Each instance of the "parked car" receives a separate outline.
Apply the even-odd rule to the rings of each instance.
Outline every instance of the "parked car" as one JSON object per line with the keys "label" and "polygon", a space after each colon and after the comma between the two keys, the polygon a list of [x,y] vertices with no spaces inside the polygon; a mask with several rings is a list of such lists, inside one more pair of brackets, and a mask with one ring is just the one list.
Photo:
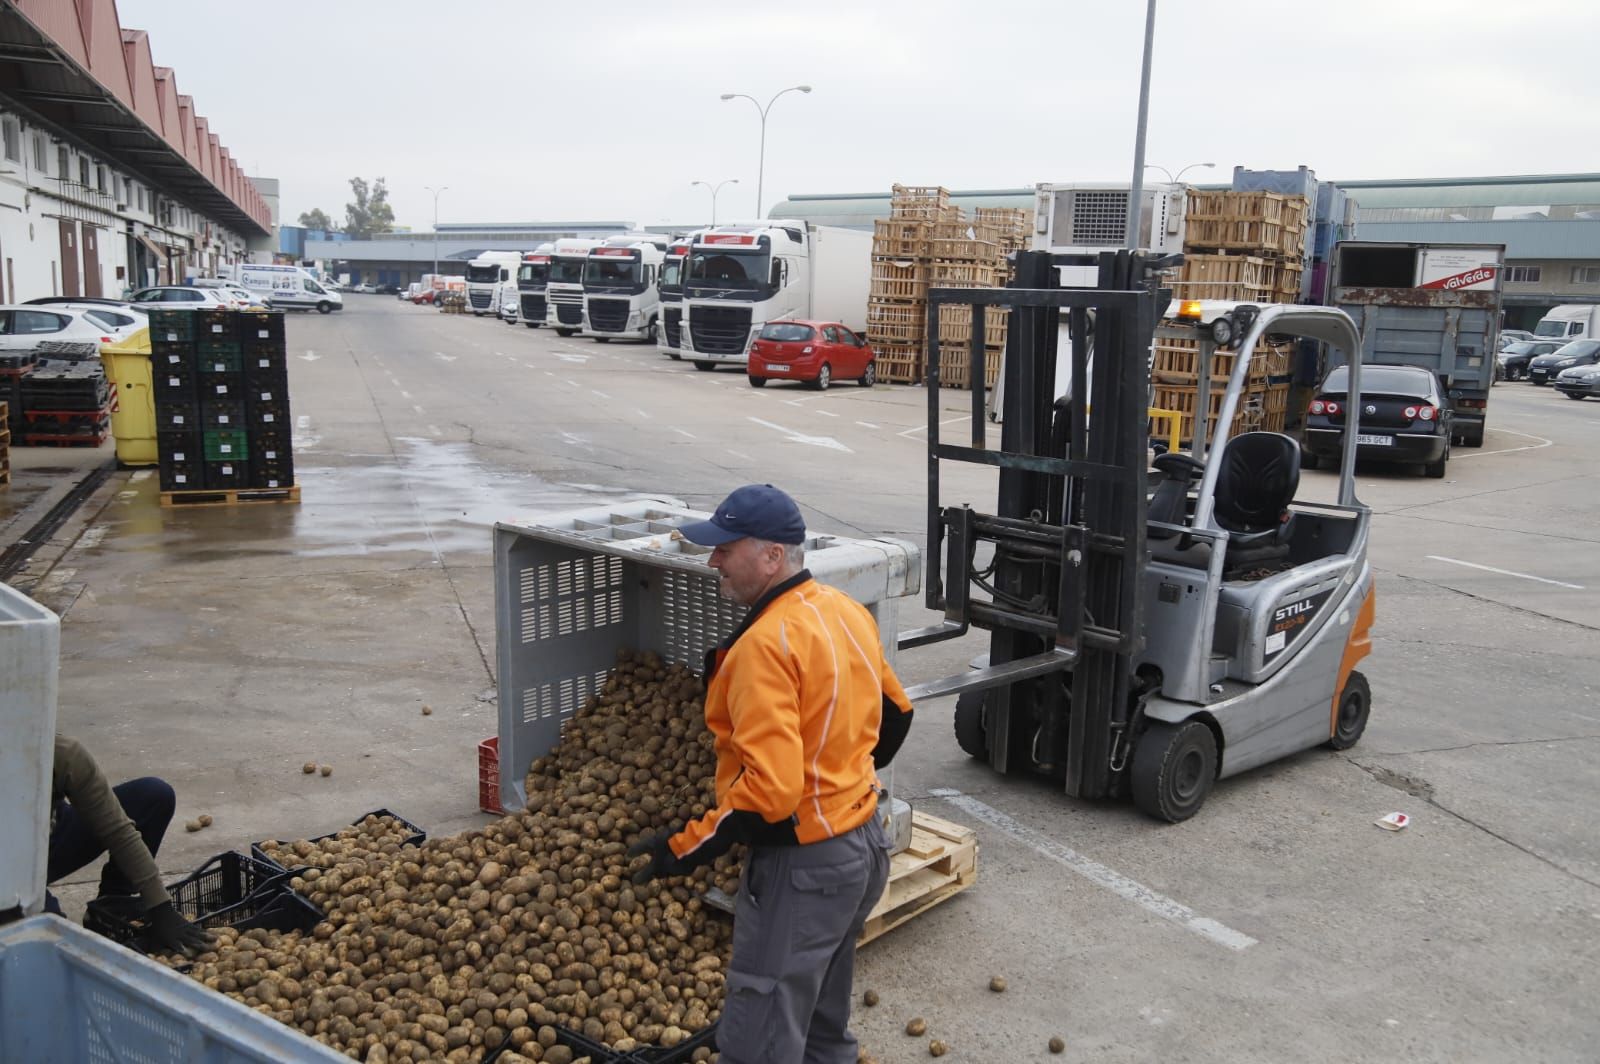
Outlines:
{"label": "parked car", "polygon": [[819,390],[826,390],[835,379],[856,380],[860,386],[870,387],[877,381],[873,350],[864,338],[838,322],[785,320],[767,323],[751,347],[747,368],[749,384],[761,388],[770,380],[793,380],[807,382]]}
{"label": "parked car", "polygon": [[1538,385],[1548,384],[1559,372],[1572,367],[1592,365],[1600,360],[1600,340],[1579,339],[1564,344],[1552,352],[1535,357],[1529,363],[1528,378]]}
{"label": "parked car", "polygon": [[408,286],[404,287],[397,287],[397,298],[401,301],[413,301],[416,295],[420,290],[420,284],[414,282]]}
{"label": "parked car", "polygon": [[351,290],[355,293],[368,294],[375,294],[378,290],[378,286],[370,282],[359,282],[353,286]]}
{"label": "parked car", "polygon": [[435,301],[438,290],[431,288],[422,288],[412,299],[412,303],[420,305],[432,305]]}
{"label": "parked car", "polygon": [[1497,368],[1499,379],[1518,380],[1527,377],[1530,361],[1535,357],[1549,353],[1562,346],[1559,342],[1543,340],[1513,342],[1497,354]]}
{"label": "parked car", "polygon": [[1503,350],[1508,344],[1515,342],[1524,342],[1537,339],[1532,332],[1524,330],[1510,329],[1501,331],[1499,335],[1499,349]]}
{"label": "parked car", "polygon": [[130,299],[138,308],[159,307],[165,309],[240,309],[253,305],[255,299],[237,295],[230,290],[184,286],[157,286],[135,290]]}
{"label": "parked car", "polygon": [[[1373,364],[1362,366],[1357,458],[1421,464],[1427,477],[1443,478],[1450,453],[1451,415],[1437,377],[1422,367]],[[1302,452],[1302,466],[1313,470],[1325,461],[1333,465],[1339,461],[1348,405],[1348,367],[1341,366],[1330,372],[1310,404],[1307,414]]]}
{"label": "parked car", "polygon": [[57,307],[45,307],[34,305],[0,306],[0,350],[29,350],[42,341],[73,342],[99,344],[112,342],[116,338],[98,322],[87,317],[84,311]]}
{"label": "parked car", "polygon": [[387,295],[394,295],[402,291],[401,286],[390,283],[377,285],[375,289],[376,294]]}
{"label": "parked car", "polygon": [[1560,371],[1554,380],[1553,387],[1570,399],[1579,400],[1589,397],[1600,397],[1600,363],[1573,367]]}
{"label": "parked car", "polygon": [[140,330],[148,327],[148,315],[130,304],[98,302],[86,303],[73,301],[50,304],[56,308],[79,311],[113,340],[121,342]]}

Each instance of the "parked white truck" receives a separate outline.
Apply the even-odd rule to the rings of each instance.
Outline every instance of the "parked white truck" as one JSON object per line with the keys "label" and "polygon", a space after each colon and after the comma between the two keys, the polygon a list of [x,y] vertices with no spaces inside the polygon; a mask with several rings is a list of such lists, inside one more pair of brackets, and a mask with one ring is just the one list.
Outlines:
{"label": "parked white truck", "polygon": [[601,241],[587,238],[565,238],[555,241],[550,253],[549,273],[546,288],[547,322],[560,337],[569,337],[583,328],[584,310],[583,274],[589,251],[600,245]]}
{"label": "parked white truck", "polygon": [[790,220],[767,220],[758,223],[717,227],[700,233],[692,243],[684,282],[682,352],[699,370],[712,371],[719,365],[746,365],[750,344],[768,321],[791,319],[837,321],[858,332],[865,331],[870,286],[872,233]]}
{"label": "parked white truck", "polygon": [[1600,339],[1600,304],[1555,305],[1538,323],[1533,331],[1537,339],[1548,339],[1564,343],[1580,339]]}
{"label": "parked white truck", "polygon": [[546,291],[550,273],[551,255],[554,245],[548,242],[541,245],[532,252],[524,253],[517,275],[517,287],[520,320],[529,328],[537,328],[544,324],[547,316]]}
{"label": "parked white truck", "polygon": [[659,315],[659,295],[656,284],[667,246],[667,238],[647,233],[633,233],[609,238],[589,252],[584,274],[584,335],[601,342],[617,339],[636,339],[655,344]]}
{"label": "parked white truck", "polygon": [[657,350],[674,360],[680,360],[682,318],[683,276],[692,242],[697,234],[691,234],[690,238],[669,244],[657,285],[661,317],[657,340]]}
{"label": "parked white truck", "polygon": [[513,251],[485,251],[468,263],[466,270],[466,287],[469,307],[477,317],[489,313],[498,314],[501,300],[501,284],[512,283],[521,262],[522,253]]}

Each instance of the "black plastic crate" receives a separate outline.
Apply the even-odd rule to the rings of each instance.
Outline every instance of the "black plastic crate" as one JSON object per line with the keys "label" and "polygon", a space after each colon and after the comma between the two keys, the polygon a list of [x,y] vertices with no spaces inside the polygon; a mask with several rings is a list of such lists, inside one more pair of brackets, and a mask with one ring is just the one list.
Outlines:
{"label": "black plastic crate", "polygon": [[249,488],[269,489],[284,488],[294,485],[293,465],[291,461],[271,461],[252,458],[249,464]]}
{"label": "black plastic crate", "polygon": [[162,367],[152,360],[152,393],[157,401],[191,401],[197,396],[195,372],[187,366]]}
{"label": "black plastic crate", "polygon": [[642,1047],[631,1052],[625,1059],[632,1064],[683,1064],[690,1061],[695,1051],[703,1047],[715,1050],[717,1046],[716,1039],[716,1025],[714,1024],[674,1047]]}
{"label": "black plastic crate", "polygon": [[219,340],[230,341],[234,340],[235,327],[234,323],[235,315],[234,311],[223,309],[208,309],[194,312],[196,321],[193,337],[198,341]]}
{"label": "black plastic crate", "polygon": [[170,341],[158,339],[151,339],[151,355],[153,365],[192,368],[196,350],[195,344],[189,340]]}
{"label": "black plastic crate", "polygon": [[252,456],[264,461],[275,462],[280,461],[291,462],[293,458],[292,437],[288,427],[275,428],[264,426],[255,428],[250,434],[250,445]]}
{"label": "black plastic crate", "polygon": [[202,359],[218,356],[234,357],[242,355],[243,349],[241,343],[230,336],[226,338],[214,338],[206,337],[199,340],[196,345]]}
{"label": "black plastic crate", "polygon": [[161,460],[159,464],[159,478],[160,490],[166,492],[204,490],[204,462],[196,458],[191,460],[181,461]]}
{"label": "black plastic crate", "polygon": [[[240,853],[226,852],[211,859],[191,875],[167,888],[180,915],[206,928],[231,927],[246,930],[262,928],[279,931],[308,931],[326,917],[311,902],[292,892],[282,871]],[[148,953],[150,945],[142,898],[118,898],[93,899],[86,908],[84,926],[120,943]]]}
{"label": "black plastic crate", "polygon": [[236,349],[230,352],[226,350],[207,352],[196,352],[196,367],[202,377],[211,376],[225,376],[242,378],[243,360],[241,355]]}
{"label": "black plastic crate", "polygon": [[249,311],[235,314],[235,330],[236,338],[247,343],[272,343],[281,347],[285,339],[284,314],[279,311]]}
{"label": "black plastic crate", "polygon": [[31,351],[0,351],[0,372],[7,371],[22,371],[32,366],[36,360],[35,352]]}
{"label": "black plastic crate", "polygon": [[[576,1031],[557,1024],[552,1025],[556,1033],[557,1044],[571,1048],[575,1060],[586,1058],[594,1064],[634,1064],[636,1058],[633,1054],[616,1052]],[[482,1058],[482,1064],[494,1064],[505,1054],[514,1050],[509,1034],[505,1040]]]}
{"label": "black plastic crate", "polygon": [[252,400],[248,405],[247,420],[252,429],[274,429],[280,426],[289,427],[289,407],[287,401],[281,400],[258,402]]}
{"label": "black plastic crate", "polygon": [[200,374],[197,379],[197,395],[202,402],[236,401],[242,404],[245,393],[245,386],[241,376],[235,373],[215,374]]}
{"label": "black plastic crate", "polygon": [[211,386],[208,382],[202,393],[201,408],[201,427],[206,431],[219,430],[233,431],[246,428],[244,403],[241,399],[213,398],[210,394]]}
{"label": "black plastic crate", "polygon": [[195,336],[196,313],[191,310],[152,308],[149,313],[149,326],[153,343],[168,342],[191,341]]}
{"label": "black plastic crate", "polygon": [[[426,840],[426,832],[413,823],[387,809],[377,809],[357,817],[349,826],[356,826],[369,817],[392,817],[411,832],[402,842],[403,845],[418,845]],[[263,840],[263,842],[253,843],[250,848],[250,855],[255,859],[281,871],[286,871],[285,867],[267,855],[262,849],[265,842],[278,840]],[[315,843],[335,836],[339,833],[335,831],[305,841]]]}
{"label": "black plastic crate", "polygon": [[244,459],[215,461],[211,460],[204,461],[203,485],[206,490],[239,489],[248,487],[248,461]]}
{"label": "black plastic crate", "polygon": [[201,426],[198,403],[192,399],[177,400],[159,399],[156,403],[156,419],[158,433],[175,433],[188,434],[199,430]]}
{"label": "black plastic crate", "polygon": [[260,382],[273,385],[281,385],[287,380],[287,366],[283,351],[257,349],[247,349],[243,357],[243,369],[246,379],[252,383]]}

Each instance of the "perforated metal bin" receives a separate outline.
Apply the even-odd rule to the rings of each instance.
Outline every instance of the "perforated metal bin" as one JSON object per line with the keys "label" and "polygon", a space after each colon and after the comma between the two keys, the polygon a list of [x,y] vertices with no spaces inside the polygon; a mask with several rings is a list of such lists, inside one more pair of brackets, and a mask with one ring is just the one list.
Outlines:
{"label": "perforated metal bin", "polygon": [[[705,652],[734,631],[745,610],[719,596],[716,574],[707,566],[710,550],[673,536],[681,524],[710,517],[673,499],[635,501],[538,517],[526,523],[497,523],[494,534],[501,806],[510,811],[525,807],[524,777],[531,761],[555,748],[563,722],[601,688],[620,648],[653,649],[669,661],[701,670]],[[813,535],[805,543],[807,567],[817,580],[846,592],[873,612],[888,659],[893,663],[897,628],[897,599],[920,591],[919,550],[905,541]]]}
{"label": "perforated metal bin", "polygon": [[38,913],[44,906],[47,865],[47,843],[54,748],[59,654],[59,620],[56,615],[10,586],[0,582],[0,917]]}

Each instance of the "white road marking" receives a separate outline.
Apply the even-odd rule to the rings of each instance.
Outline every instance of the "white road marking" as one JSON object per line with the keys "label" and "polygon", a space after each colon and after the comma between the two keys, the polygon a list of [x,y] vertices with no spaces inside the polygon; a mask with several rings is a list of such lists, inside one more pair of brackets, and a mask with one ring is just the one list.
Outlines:
{"label": "white road marking", "polygon": [[564,362],[582,364],[589,362],[589,356],[585,355],[569,355],[557,353],[557,357]]}
{"label": "white road marking", "polygon": [[1585,590],[1584,586],[1564,582],[1532,575],[1442,556],[1428,555],[1427,559],[1458,565],[1507,576],[1515,577],[1575,590]]}
{"label": "white road marking", "polygon": [[554,373],[548,370],[544,372],[546,376],[554,377]]}
{"label": "white road marking", "polygon": [[565,379],[564,383],[575,388],[581,387],[581,385],[578,381],[570,379]]}
{"label": "white road marking", "polygon": [[436,358],[446,362],[455,361],[458,356],[449,355],[436,351],[434,354]]}
{"label": "white road marking", "polygon": [[817,409],[812,411],[814,413],[821,416],[837,417],[841,416],[837,413],[821,409]]}
{"label": "white road marking", "polygon": [[1211,919],[1199,915],[1189,908],[1065,846],[978,800],[951,789],[935,788],[928,793],[943,799],[972,816],[1004,832],[1044,856],[1061,864],[1070,870],[1150,912],[1231,950],[1242,951],[1258,943],[1254,938]]}
{"label": "white road marking", "polygon": [[731,455],[744,460],[752,460],[749,455],[745,454],[742,452],[732,449],[727,449],[726,452]]}
{"label": "white road marking", "polygon": [[424,413],[424,409],[421,405],[413,404],[413,409],[416,413],[420,414]]}
{"label": "white road marking", "polygon": [[652,415],[641,408],[636,408],[635,411],[639,416],[646,419],[650,419]]}
{"label": "white road marking", "polygon": [[1501,428],[1496,431],[1518,436],[1529,439],[1541,441],[1535,444],[1516,447],[1491,450],[1475,450],[1453,449],[1450,456],[1452,460],[1510,453],[1530,450],[1541,449],[1552,446],[1554,441],[1531,434]]}
{"label": "white road marking", "polygon": [[1598,718],[1578,713],[1568,712],[1567,715],[1592,723],[1600,724],[1600,718]]}
{"label": "white road marking", "polygon": [[855,424],[862,427],[866,427],[870,429],[876,429],[880,427],[879,425],[863,421],[856,421]]}
{"label": "white road marking", "polygon": [[608,400],[612,398],[610,395],[599,390],[595,389],[591,389],[592,394],[603,400]]}
{"label": "white road marking", "polygon": [[830,437],[822,436],[809,436],[777,424],[753,416],[748,419],[755,423],[772,429],[783,434],[789,441],[838,450],[848,453],[854,453],[849,447]]}
{"label": "white road marking", "polygon": [[698,437],[691,433],[683,429],[677,427],[673,427],[672,431],[691,439],[698,439]]}
{"label": "white road marking", "polygon": [[409,392],[402,390],[400,394],[401,394],[403,398],[409,400],[413,398]]}
{"label": "white road marking", "polygon": [[430,424],[428,428],[431,434],[436,437],[442,436],[441,430],[435,425]]}
{"label": "white road marking", "polygon": [[[916,432],[925,432],[927,427],[924,423],[902,431],[897,433],[898,436],[907,437]],[[940,427],[957,422],[970,420],[970,416],[962,416],[949,419],[939,422]]]}
{"label": "white road marking", "polygon": [[313,351],[308,349],[305,354],[299,356],[301,359],[309,362],[319,360],[320,357]]}
{"label": "white road marking", "polygon": [[82,533],[74,547],[76,549],[92,549],[100,545],[110,530],[107,525],[92,525]]}

